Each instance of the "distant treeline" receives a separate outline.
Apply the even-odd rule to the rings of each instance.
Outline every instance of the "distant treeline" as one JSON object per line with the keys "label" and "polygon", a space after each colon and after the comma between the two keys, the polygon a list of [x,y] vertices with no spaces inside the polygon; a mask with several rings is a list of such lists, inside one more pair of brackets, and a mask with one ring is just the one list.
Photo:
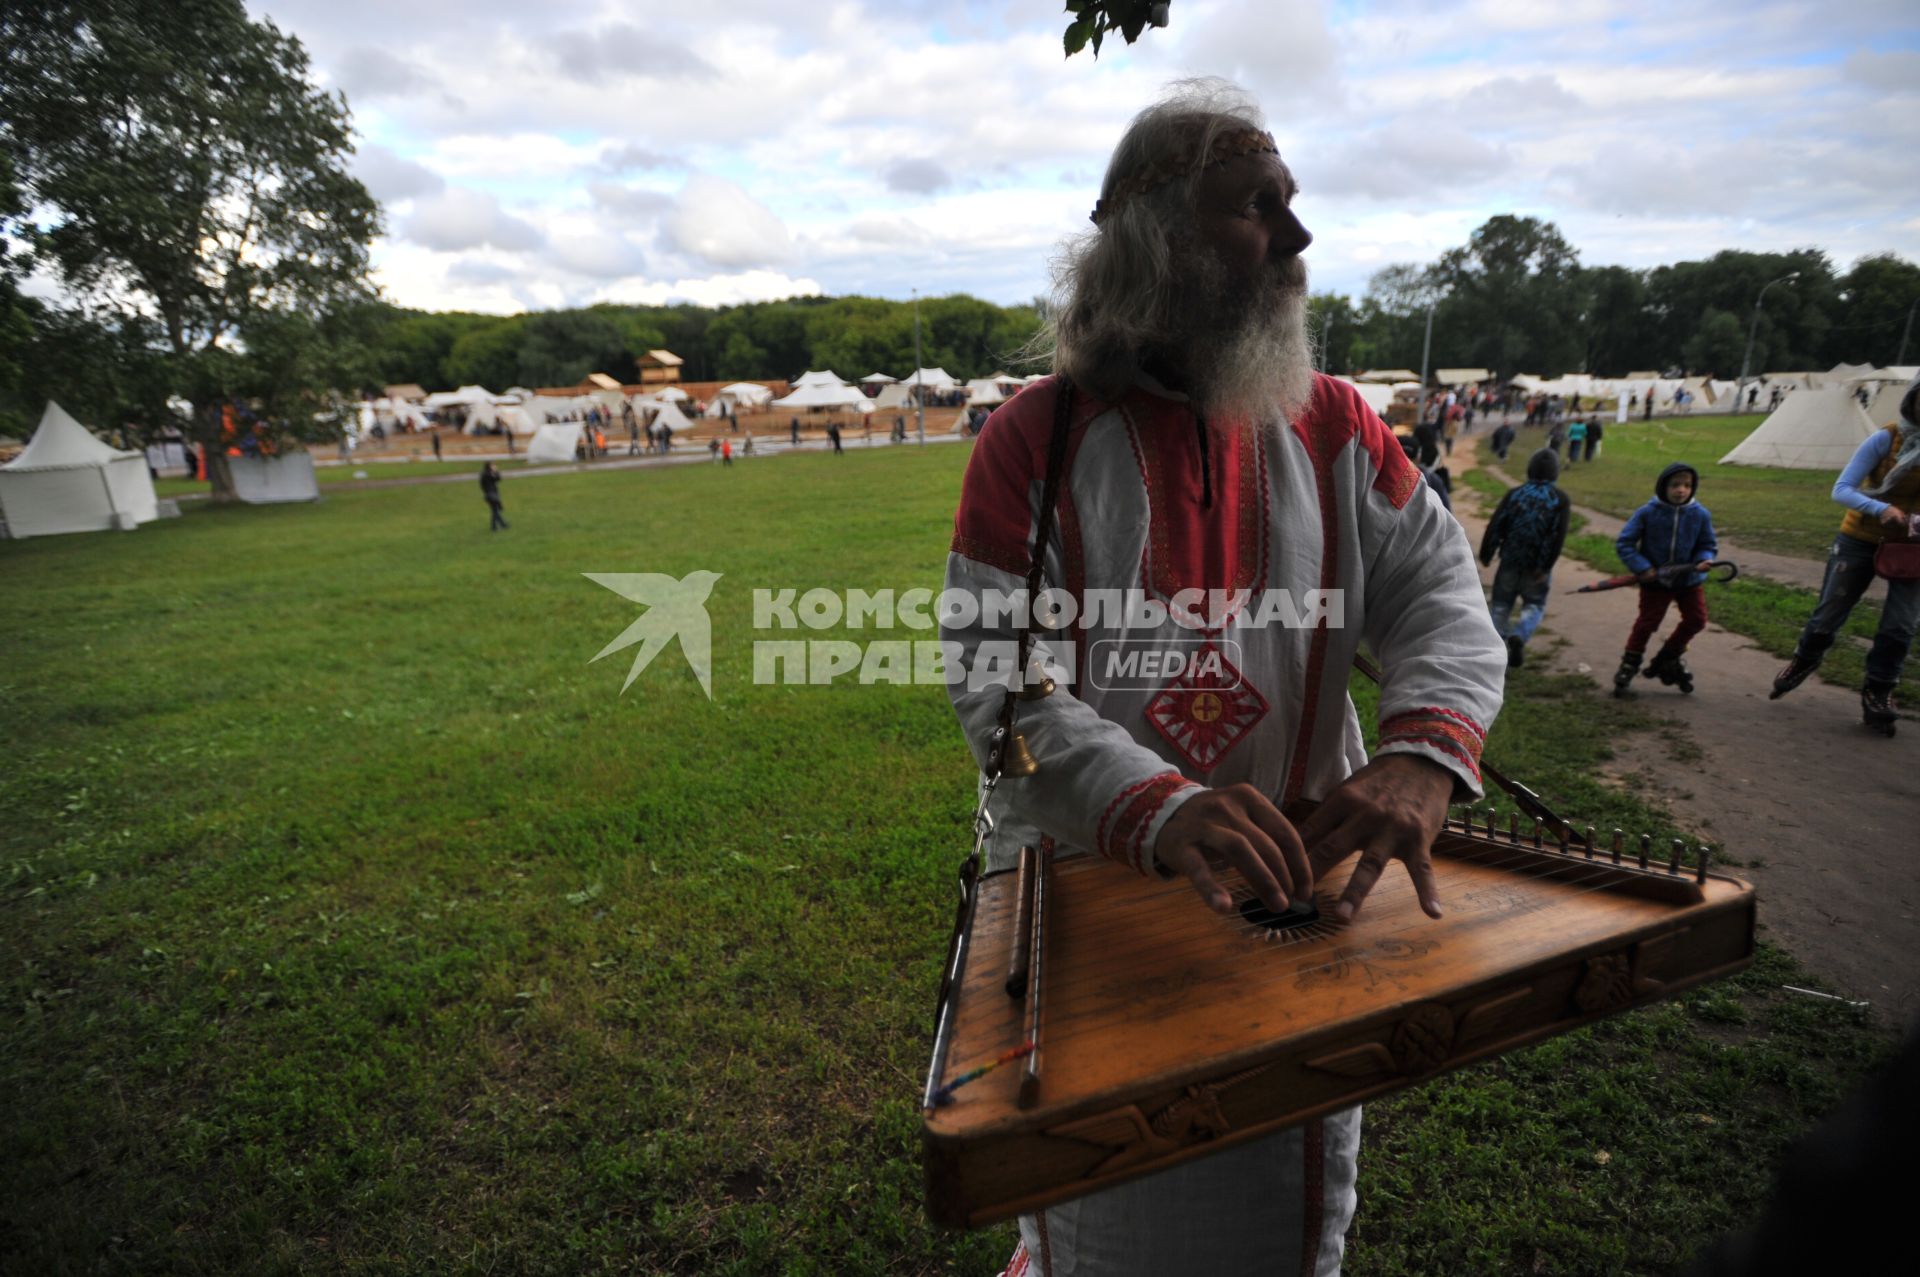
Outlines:
{"label": "distant treeline", "polygon": [[[1750,372],[1898,362],[1904,336],[1907,361],[1920,361],[1920,340],[1905,329],[1920,288],[1920,266],[1890,254],[1865,257],[1841,274],[1818,248],[1776,254],[1726,250],[1708,259],[1637,270],[1616,266],[1585,267],[1551,223],[1503,215],[1433,263],[1391,265],[1376,273],[1360,300],[1325,292],[1311,300],[1324,369],[1420,368],[1429,305],[1434,310],[1429,367],[1487,367],[1503,373],[1622,375],[1643,370],[1736,376],[1752,329]],[[442,388],[474,383],[494,388],[571,384],[594,370],[636,382],[635,356],[652,348],[680,355],[687,380],[781,378],[828,367],[851,380],[877,371],[900,377],[917,366],[937,366],[960,378],[1035,369],[1010,366],[1041,325],[1044,301],[1010,308],[958,294],[920,301],[921,358],[915,365],[913,303],[861,297],[811,297],[724,307],[604,305],[505,317],[380,307],[368,319],[372,379]],[[1768,292],[1756,326],[1753,307],[1763,286],[1798,272]]]}
{"label": "distant treeline", "polygon": [[810,297],[719,308],[602,304],[580,309],[502,316],[380,308],[368,345],[383,383],[417,383],[430,389],[476,383],[493,389],[569,385],[591,372],[603,372],[628,383],[639,381],[635,358],[651,349],[667,349],[684,361],[680,375],[688,381],[791,378],[807,370],[830,369],[851,380],[879,371],[900,378],[919,366],[940,367],[960,379],[1028,369],[1006,368],[1040,327],[1040,314],[1031,306],[1003,307],[965,295],[923,299],[919,304],[921,360],[915,365],[914,304],[861,297]]}

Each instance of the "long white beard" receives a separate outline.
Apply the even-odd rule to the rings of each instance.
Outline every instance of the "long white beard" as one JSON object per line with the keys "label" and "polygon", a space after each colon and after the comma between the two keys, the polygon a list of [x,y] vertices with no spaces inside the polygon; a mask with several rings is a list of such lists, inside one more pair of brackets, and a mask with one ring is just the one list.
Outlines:
{"label": "long white beard", "polygon": [[1212,419],[1241,421],[1252,427],[1286,425],[1307,407],[1313,391],[1314,357],[1308,322],[1306,263],[1299,259],[1263,270],[1253,281],[1230,282],[1216,260],[1209,255],[1193,265],[1191,304],[1205,315],[1186,335],[1186,362],[1198,407]]}
{"label": "long white beard", "polygon": [[1314,359],[1307,327],[1307,298],[1303,292],[1282,294],[1264,314],[1249,314],[1246,321],[1205,350],[1195,352],[1195,381],[1203,410],[1211,417],[1244,420],[1251,425],[1289,424],[1308,406],[1313,390]]}

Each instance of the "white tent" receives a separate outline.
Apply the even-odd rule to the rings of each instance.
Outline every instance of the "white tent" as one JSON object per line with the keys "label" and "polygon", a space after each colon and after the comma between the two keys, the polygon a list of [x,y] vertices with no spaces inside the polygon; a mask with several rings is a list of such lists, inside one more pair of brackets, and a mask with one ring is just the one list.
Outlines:
{"label": "white tent", "polygon": [[937,367],[920,369],[901,380],[908,385],[923,385],[929,389],[942,390],[955,388],[958,384],[956,379],[942,369]]}
{"label": "white tent", "polygon": [[537,423],[526,408],[512,404],[475,405],[470,411],[464,433],[471,435],[501,425],[514,435],[526,435],[534,433]]}
{"label": "white tent", "polygon": [[1877,429],[1895,423],[1899,418],[1900,408],[1907,386],[1914,380],[1910,377],[1901,382],[1879,382],[1870,384],[1872,395],[1865,410],[1870,423]]}
{"label": "white tent", "polygon": [[319,500],[313,457],[308,452],[300,451],[268,457],[233,457],[228,462],[236,495],[240,501],[251,504],[266,504]]}
{"label": "white tent", "polygon": [[876,372],[861,379],[860,384],[864,385],[894,383],[896,379],[886,374]]}
{"label": "white tent", "polygon": [[910,387],[903,382],[883,386],[877,397],[871,401],[878,409],[897,409],[910,406]]}
{"label": "white tent", "polygon": [[1004,402],[1007,397],[1002,391],[998,382],[991,379],[974,379],[965,384],[969,406],[979,406]]}
{"label": "white tent", "polygon": [[30,442],[14,460],[0,468],[0,514],[10,535],[16,538],[118,528],[126,530],[159,517],[158,503],[145,457],[140,452],[115,450],[95,436],[51,400]]}
{"label": "white tent", "polygon": [[583,426],[578,421],[539,426],[527,446],[525,455],[528,464],[575,461]]}
{"label": "white tent", "polygon": [[1348,377],[1335,377],[1339,380],[1353,386],[1362,398],[1375,413],[1384,419],[1388,408],[1393,401],[1394,389],[1391,385],[1375,383],[1359,383]]}
{"label": "white tent", "polygon": [[478,385],[467,385],[453,391],[436,392],[428,395],[424,401],[427,408],[432,409],[453,406],[463,406],[493,403],[497,396]]}
{"label": "white tent", "polygon": [[1876,426],[1850,389],[1837,385],[1796,391],[1785,398],[1780,407],[1735,448],[1719,460],[1725,464],[1839,472]]}
{"label": "white tent", "polygon": [[664,401],[684,402],[690,398],[689,394],[684,390],[676,386],[667,386],[653,392],[655,397]]}
{"label": "white tent", "polygon": [[[687,421],[687,417],[675,403],[659,403],[659,411],[653,415],[653,428],[658,431],[660,426],[664,426],[676,434],[693,428],[693,422]],[[634,407],[639,407],[639,402]]]}
{"label": "white tent", "polygon": [[846,384],[839,376],[830,370],[824,371],[808,371],[792,384],[797,389],[814,386],[826,386],[839,387]]}
{"label": "white tent", "polygon": [[773,397],[773,391],[768,387],[758,383],[732,383],[721,388],[716,394],[717,398],[729,399],[741,405],[755,407],[767,405]]}
{"label": "white tent", "polygon": [[793,394],[772,401],[771,406],[776,409],[807,408],[857,408],[862,404],[872,404],[858,388],[839,384],[829,385],[822,383],[798,384]]}

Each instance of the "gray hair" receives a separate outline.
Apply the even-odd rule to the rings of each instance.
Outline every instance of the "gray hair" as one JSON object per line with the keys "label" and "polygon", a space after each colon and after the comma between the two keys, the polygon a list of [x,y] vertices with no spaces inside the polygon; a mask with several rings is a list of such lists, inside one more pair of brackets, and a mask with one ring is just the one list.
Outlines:
{"label": "gray hair", "polygon": [[1024,352],[1035,363],[1047,363],[1088,392],[1114,398],[1129,385],[1142,351],[1166,336],[1173,320],[1176,289],[1174,244],[1183,233],[1191,233],[1187,219],[1204,172],[1203,166],[1113,206],[1114,191],[1130,176],[1188,153],[1205,154],[1222,131],[1265,127],[1259,108],[1245,91],[1221,78],[1196,78],[1173,82],[1164,97],[1135,117],[1112,154],[1100,191],[1105,207],[1098,226],[1066,242],[1053,262],[1054,300],[1051,320]]}

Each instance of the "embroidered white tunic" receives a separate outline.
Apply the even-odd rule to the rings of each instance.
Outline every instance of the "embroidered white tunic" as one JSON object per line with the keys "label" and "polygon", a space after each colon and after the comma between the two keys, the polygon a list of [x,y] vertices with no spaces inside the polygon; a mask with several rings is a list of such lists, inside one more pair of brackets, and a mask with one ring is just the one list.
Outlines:
{"label": "embroidered white tunic", "polygon": [[[1040,772],[999,781],[989,867],[1010,867],[1023,844],[1089,850],[1144,874],[1161,827],[1200,787],[1250,783],[1279,803],[1323,797],[1367,759],[1346,680],[1363,639],[1383,666],[1378,753],[1413,752],[1453,771],[1457,798],[1480,795],[1480,748],[1501,701],[1506,654],[1488,618],[1465,534],[1351,385],[1317,376],[1311,402],[1296,422],[1248,430],[1242,422],[1200,422],[1182,397],[1145,382],[1113,404],[1077,396],[1054,532],[1044,553],[1046,584],[1073,594],[1081,615],[1074,626],[1039,640],[1038,652],[1076,675],[1049,697],[1019,704],[1019,725]],[[1009,1271],[1030,1263],[1045,1276],[1176,1272],[1336,1274],[1352,1210],[1359,1111],[1353,1110],[1021,1220],[1023,1247]],[[1059,385],[1051,377],[1029,387],[990,417],[967,470],[946,577],[949,590],[1012,592],[1025,587]],[[952,698],[970,744],[983,763],[1005,688],[956,683]],[[1005,651],[1017,634],[997,616],[942,628],[972,668],[984,642]],[[1089,602],[1110,591],[1135,591],[1168,607],[1166,618],[1145,629]],[[1160,681],[1141,677],[1144,653],[1174,651],[1203,669]],[[1197,590],[1238,600],[1225,614],[1192,615]]]}

